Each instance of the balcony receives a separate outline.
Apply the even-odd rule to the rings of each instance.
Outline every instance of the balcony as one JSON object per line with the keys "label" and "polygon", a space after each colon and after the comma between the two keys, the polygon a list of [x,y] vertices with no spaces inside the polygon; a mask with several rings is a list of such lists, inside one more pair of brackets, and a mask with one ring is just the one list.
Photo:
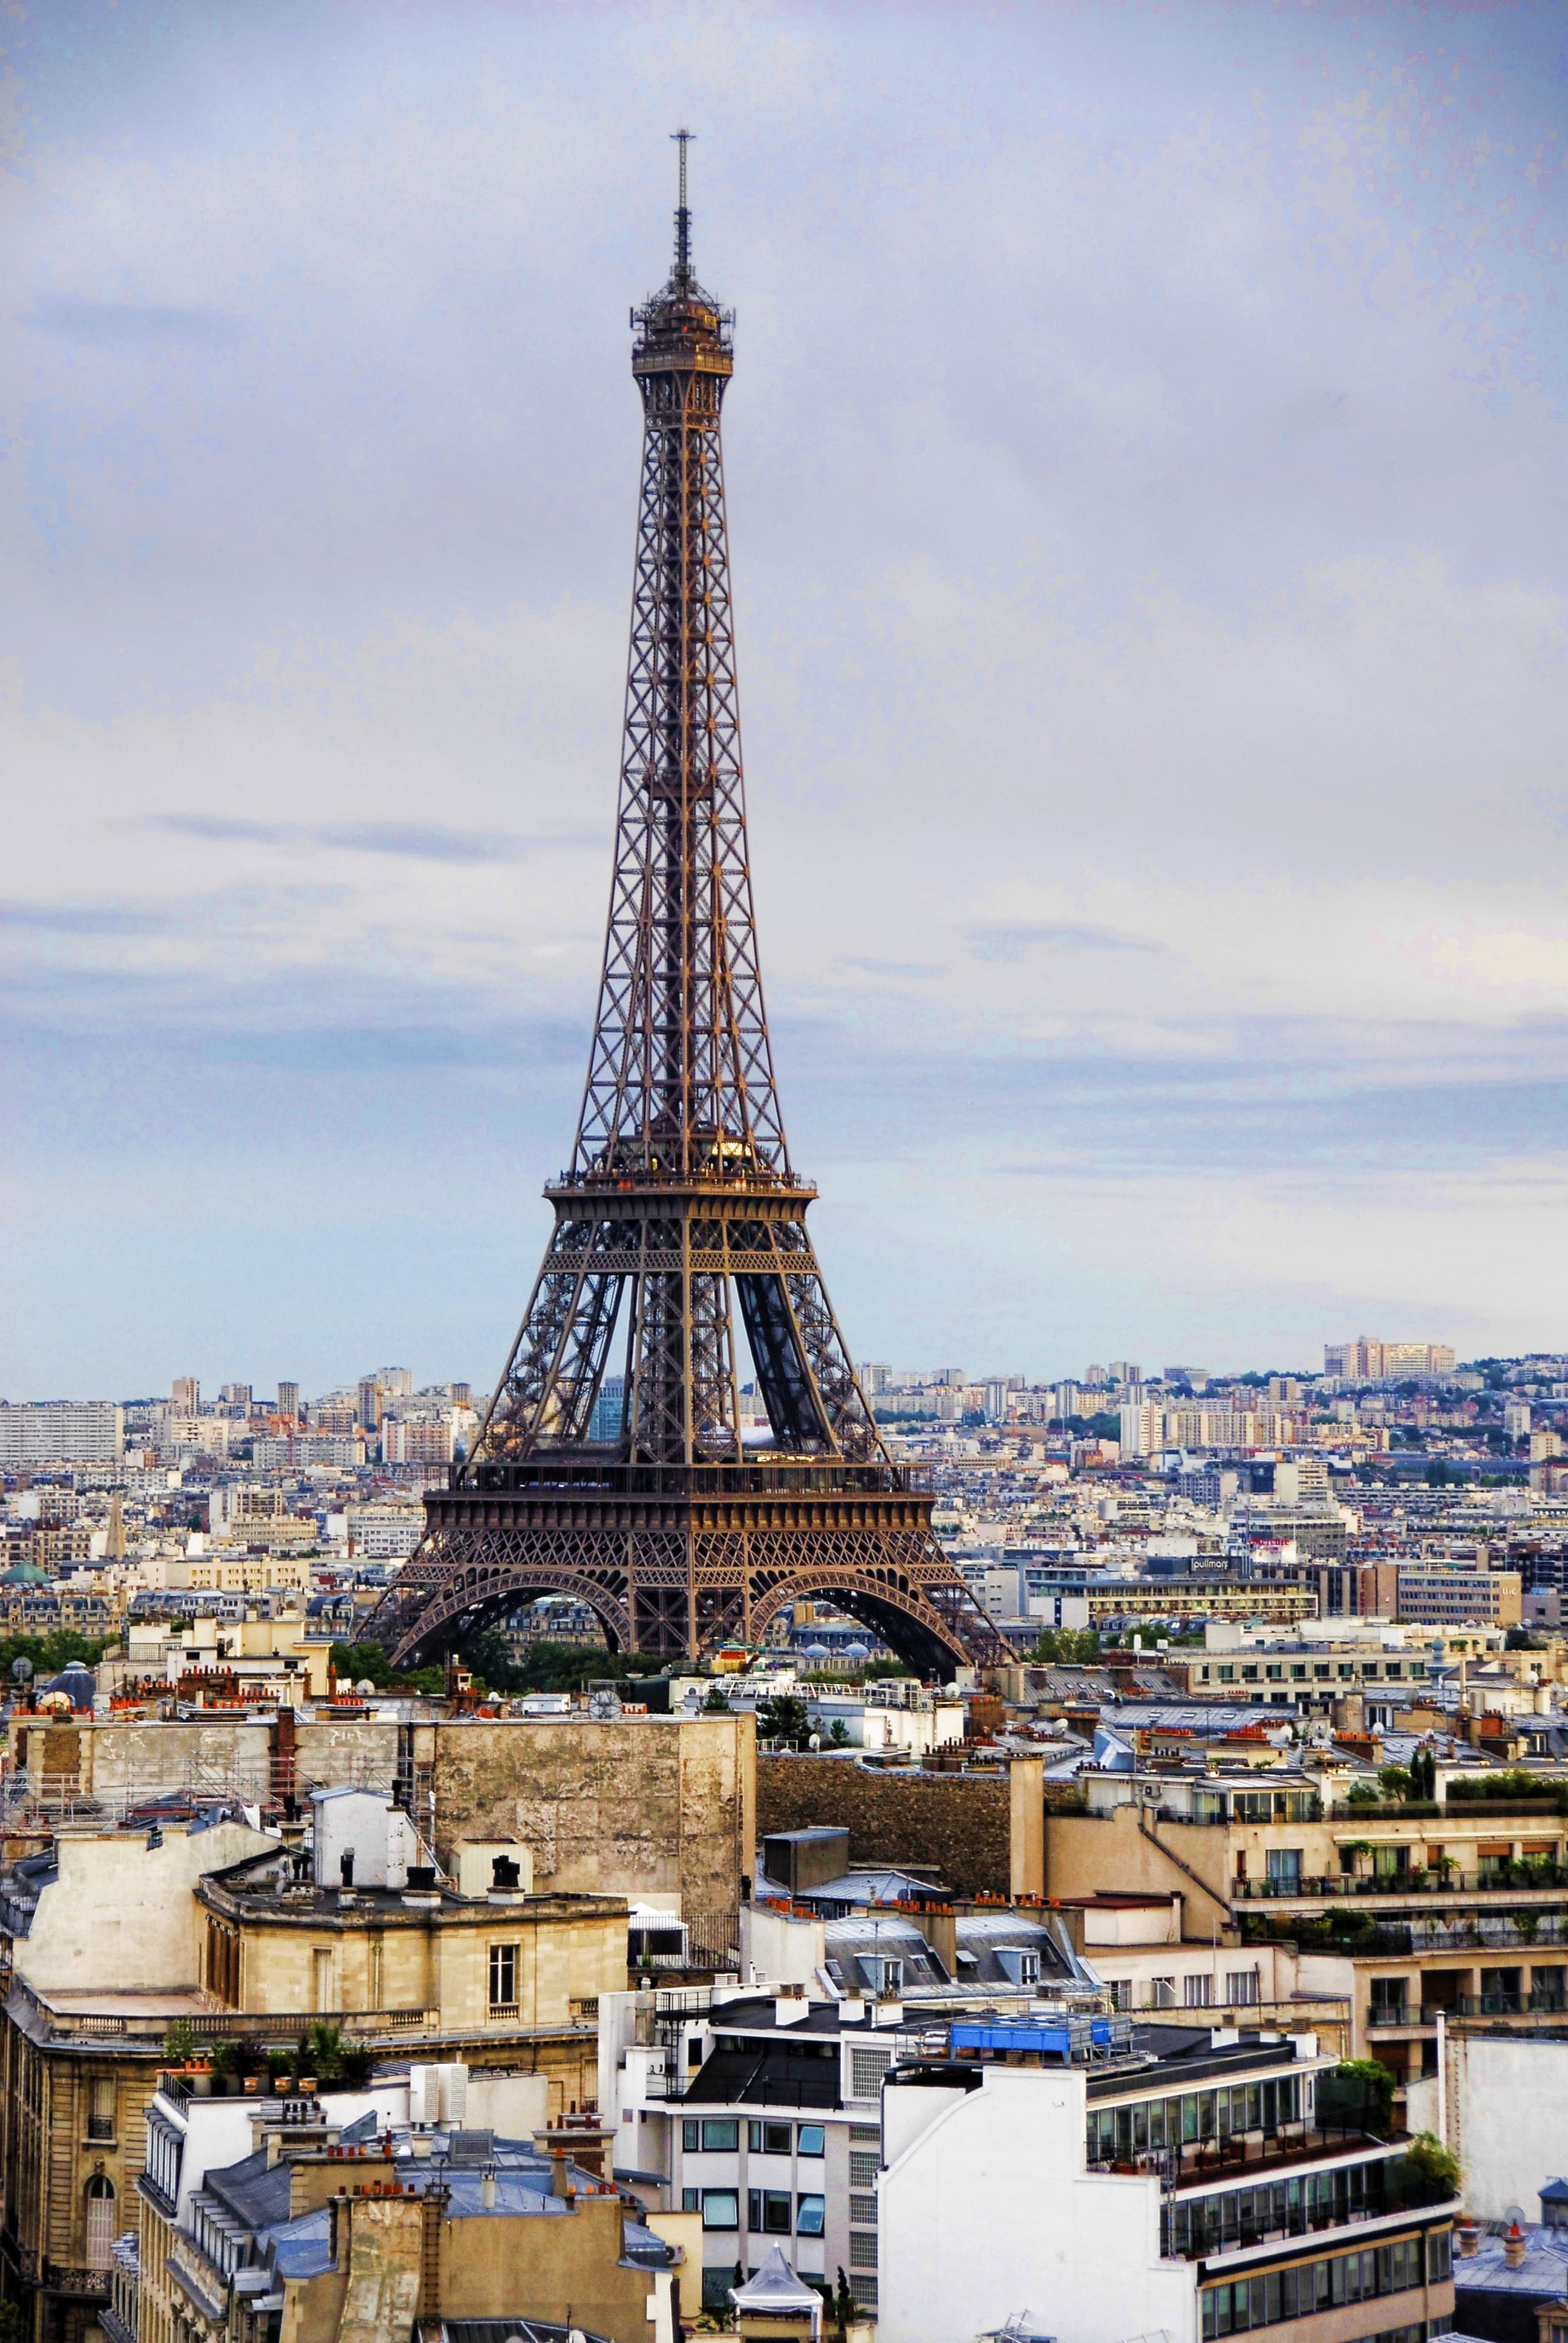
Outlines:
{"label": "balcony", "polygon": [[[435,2032],[440,2029],[441,2012],[424,2008],[395,2008],[357,2011],[245,2012],[230,2009],[194,2008],[184,2014],[198,2049],[212,2043],[246,2039],[271,2044],[299,2038],[315,2024],[335,2022],[361,2040]],[[106,1992],[99,2006],[87,2009],[60,2007],[47,1996],[39,1996],[25,1980],[15,1980],[12,1991],[24,1998],[25,2025],[54,2046],[92,2047],[104,2040],[161,2049],[172,2020],[166,2010],[114,2009],[114,1996]]]}
{"label": "balcony", "polygon": [[1130,2163],[1102,2162],[1089,2167],[1097,2171],[1135,2171],[1159,2174],[1168,2195],[1176,2195],[1244,2177],[1257,2177],[1351,2155],[1387,2156],[1391,2142],[1358,2126],[1311,2126],[1297,2122],[1271,2133],[1257,2130],[1220,2140],[1184,2142],[1181,2147],[1139,2150]]}
{"label": "balcony", "polygon": [[[1197,2207],[1191,2207],[1183,2223],[1176,2201],[1167,2198],[1161,2212],[1161,2252],[1167,2256],[1191,2261],[1238,2253],[1297,2238],[1353,2229],[1410,2213],[1458,2205],[1444,2185],[1402,2175],[1372,2192],[1362,2204],[1331,2210],[1311,2209],[1305,2203],[1274,2207],[1281,2217],[1265,2221],[1227,2218],[1220,2202],[1212,2215],[1199,2215]],[[1384,2172],[1387,2165],[1372,2168]]]}
{"label": "balcony", "polygon": [[41,2288],[46,2293],[104,2303],[108,2301],[111,2290],[112,2270],[61,2264],[46,2259],[41,2265]]}

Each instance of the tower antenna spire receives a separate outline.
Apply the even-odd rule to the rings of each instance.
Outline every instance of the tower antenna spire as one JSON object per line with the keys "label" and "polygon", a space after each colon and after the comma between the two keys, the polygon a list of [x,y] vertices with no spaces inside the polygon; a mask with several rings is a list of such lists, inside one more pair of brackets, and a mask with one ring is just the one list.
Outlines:
{"label": "tower antenna spire", "polygon": [[675,277],[677,283],[684,287],[690,279],[690,215],[688,204],[688,147],[697,135],[683,127],[670,136],[678,147],[678,202],[676,216],[676,241]]}

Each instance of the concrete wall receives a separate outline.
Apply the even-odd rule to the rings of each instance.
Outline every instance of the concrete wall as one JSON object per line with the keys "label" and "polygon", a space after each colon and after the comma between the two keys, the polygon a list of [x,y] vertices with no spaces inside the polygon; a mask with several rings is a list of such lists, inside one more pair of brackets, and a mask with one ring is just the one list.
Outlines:
{"label": "concrete wall", "polygon": [[[1226,1828],[1159,1821],[1131,1802],[1101,1816],[1051,1812],[1046,1820],[1046,1885],[1052,1896],[1077,1897],[1109,1892],[1183,1895],[1183,1925],[1190,1937],[1208,1942],[1215,1926],[1228,1925],[1231,1914],[1227,1862],[1231,1835]],[[1276,1826],[1281,1843],[1292,1843],[1290,1826]],[[1311,1827],[1297,1828],[1297,1841]]]}
{"label": "concrete wall", "polygon": [[1038,2325],[1075,2343],[1111,2343],[1162,2330],[1177,2343],[1191,2343],[1198,2322],[1195,2268],[1160,2260],[1160,2183],[1153,2177],[1089,2174],[1084,2171],[1085,2080],[1080,2071],[990,2067],[980,2090],[960,2094],[914,2087],[889,2087],[883,2091],[889,2166],[879,2177],[879,2343],[940,2343],[997,2329],[1026,2309]]}
{"label": "concrete wall", "polygon": [[28,1935],[14,1942],[15,1972],[42,1990],[170,1990],[194,1987],[199,1980],[206,1917],[191,1892],[198,1877],[278,1844],[276,1839],[233,1821],[194,1834],[182,1825],[164,1826],[161,1846],[150,1847],[141,1834],[62,1835],[57,1842],[59,1877],[41,1893]]}
{"label": "concrete wall", "polygon": [[1539,2221],[1538,2191],[1548,2179],[1568,2176],[1568,2040],[1482,2034],[1450,2028],[1445,2045],[1443,2105],[1439,2105],[1436,2084],[1410,2086],[1408,2104],[1411,2128],[1428,2128],[1443,2135],[1462,2165],[1464,2209],[1478,2220],[1501,2220],[1510,2205],[1523,2205],[1529,2221]]}
{"label": "concrete wall", "polygon": [[[852,1761],[822,1756],[778,1755],[758,1759],[759,1835],[826,1824],[849,1830],[851,1862],[937,1865],[944,1884],[959,1894],[1028,1892],[1013,1883],[1014,1815],[1010,1778],[878,1771],[861,1768]],[[1028,1770],[1038,1772],[1039,1761],[1030,1761]]]}
{"label": "concrete wall", "polygon": [[683,1914],[735,1910],[742,1875],[750,1876],[755,1842],[755,1720],[748,1715],[709,1718],[485,1720],[417,1728],[416,1760],[431,1767],[438,1852],[446,1862],[458,1839],[516,1837],[530,1847],[537,1891],[620,1895],[634,1902],[657,1895],[679,1897]]}

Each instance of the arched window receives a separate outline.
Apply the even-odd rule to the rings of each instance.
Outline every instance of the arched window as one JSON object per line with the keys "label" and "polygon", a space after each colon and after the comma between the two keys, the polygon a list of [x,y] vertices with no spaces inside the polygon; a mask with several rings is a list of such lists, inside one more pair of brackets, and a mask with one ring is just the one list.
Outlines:
{"label": "arched window", "polygon": [[87,2183],[85,2210],[85,2264],[89,2269],[102,2271],[111,2268],[116,2218],[116,2192],[111,2181],[100,2173]]}

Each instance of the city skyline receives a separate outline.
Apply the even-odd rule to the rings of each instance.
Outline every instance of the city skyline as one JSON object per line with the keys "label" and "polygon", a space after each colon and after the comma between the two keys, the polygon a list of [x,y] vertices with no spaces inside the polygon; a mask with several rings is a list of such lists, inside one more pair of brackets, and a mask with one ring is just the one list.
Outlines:
{"label": "city skyline", "polygon": [[[151,1351],[217,1379],[236,1338],[318,1388],[350,1322],[370,1354],[425,1353],[496,1373],[548,1218],[538,1198],[576,1106],[611,832],[636,413],[620,377],[624,309],[658,280],[670,125],[692,117],[698,230],[756,356],[729,428],[762,945],[781,1073],[851,1346],[1022,1360],[1093,1353],[1096,1325],[1134,1322],[1143,1354],[1297,1360],[1352,1323],[1509,1355],[1554,1337],[1539,1268],[1562,1219],[1560,871],[1562,312],[1548,251],[1562,225],[1547,22],[1526,11],[1322,23],[1312,12],[1057,12],[1041,23],[933,14],[930,46],[891,54],[880,16],[749,18],[731,40],[692,14],[501,22],[464,7],[212,25],[177,6],[155,26],[71,9],[12,35],[31,185],[13,336],[30,393],[27,483],[12,509],[17,686],[4,721],[19,796],[3,915],[9,1128],[0,1390],[130,1390]],[[800,442],[828,340],[843,390]]]}

